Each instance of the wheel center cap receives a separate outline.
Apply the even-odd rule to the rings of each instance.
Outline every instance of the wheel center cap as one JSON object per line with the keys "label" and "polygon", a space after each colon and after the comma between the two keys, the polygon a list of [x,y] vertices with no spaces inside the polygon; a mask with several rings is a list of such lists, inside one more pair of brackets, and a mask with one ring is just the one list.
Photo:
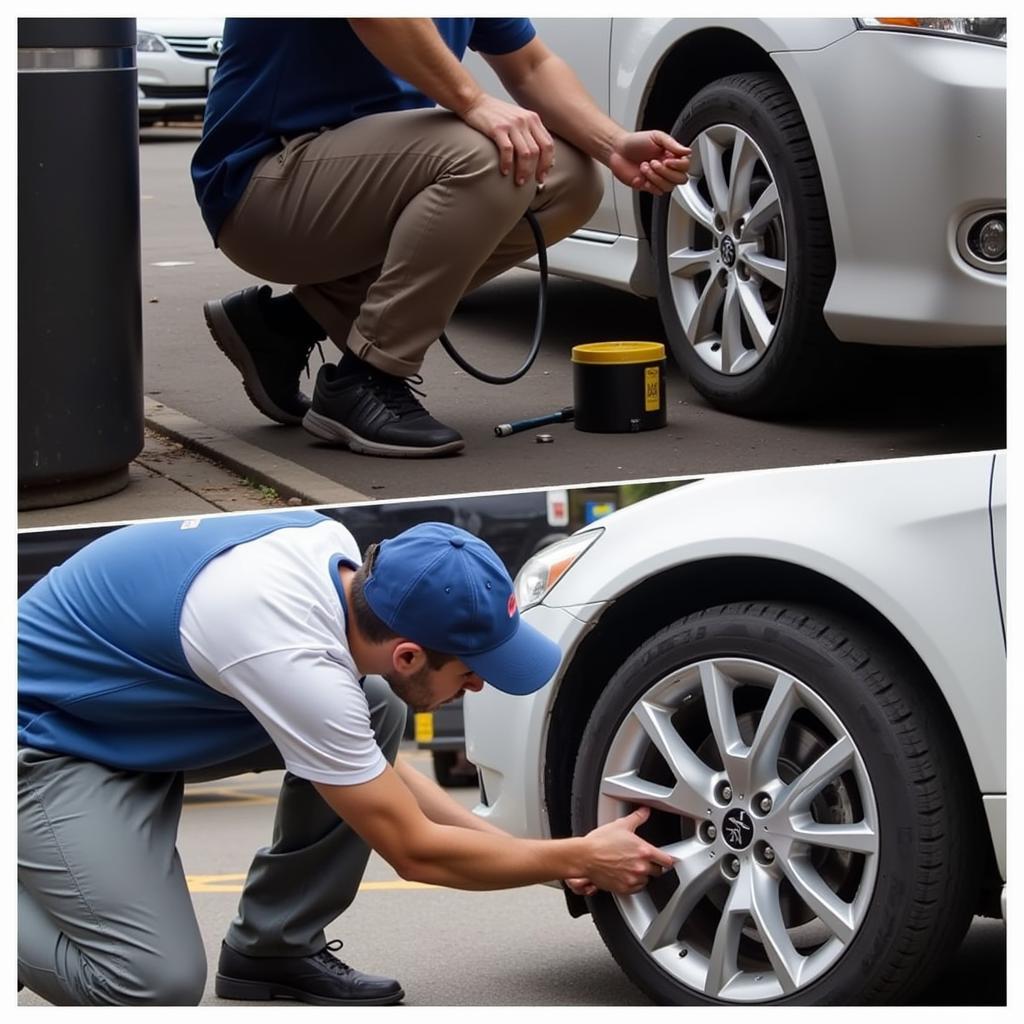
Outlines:
{"label": "wheel center cap", "polygon": [[723,264],[727,267],[732,267],[736,259],[736,246],[731,236],[725,235],[722,239],[720,247],[720,253]]}
{"label": "wheel center cap", "polygon": [[722,833],[727,845],[734,850],[742,850],[749,846],[752,840],[754,831],[753,823],[748,813],[740,808],[732,808],[725,814],[722,824]]}

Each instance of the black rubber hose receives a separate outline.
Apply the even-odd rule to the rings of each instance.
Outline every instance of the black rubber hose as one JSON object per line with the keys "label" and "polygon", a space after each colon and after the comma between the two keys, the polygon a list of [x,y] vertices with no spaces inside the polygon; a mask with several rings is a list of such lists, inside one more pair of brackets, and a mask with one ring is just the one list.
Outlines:
{"label": "black rubber hose", "polygon": [[439,339],[444,349],[459,367],[474,377],[486,383],[498,385],[511,384],[525,375],[531,368],[539,352],[542,338],[546,309],[548,271],[546,249],[542,232],[532,211],[527,210],[524,216],[532,231],[536,245],[540,277],[538,292],[538,305],[531,348],[523,365],[512,374],[504,377],[492,375],[478,369],[471,364],[457,351],[444,332],[440,334]]}

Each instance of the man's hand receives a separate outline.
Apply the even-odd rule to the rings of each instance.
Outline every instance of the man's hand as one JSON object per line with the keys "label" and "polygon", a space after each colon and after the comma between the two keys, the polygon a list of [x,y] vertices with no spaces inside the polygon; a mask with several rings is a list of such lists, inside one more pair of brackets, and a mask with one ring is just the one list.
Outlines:
{"label": "man's hand", "polygon": [[686,182],[688,175],[690,150],[666,133],[658,130],[623,134],[615,143],[609,161],[609,167],[619,181],[635,189],[661,195]]}
{"label": "man's hand", "polygon": [[588,885],[623,895],[643,891],[652,876],[657,878],[675,862],[671,855],[660,850],[633,833],[649,818],[649,808],[642,807],[630,814],[593,830],[585,838],[589,847],[588,868],[585,876],[573,878],[570,887],[587,895],[593,894],[585,891]]}
{"label": "man's hand", "polygon": [[516,185],[522,185],[532,178],[542,185],[552,165],[554,157],[554,144],[551,136],[536,113],[483,93],[471,106],[458,112],[466,123],[492,140],[500,152],[500,172],[505,176],[514,170]]}

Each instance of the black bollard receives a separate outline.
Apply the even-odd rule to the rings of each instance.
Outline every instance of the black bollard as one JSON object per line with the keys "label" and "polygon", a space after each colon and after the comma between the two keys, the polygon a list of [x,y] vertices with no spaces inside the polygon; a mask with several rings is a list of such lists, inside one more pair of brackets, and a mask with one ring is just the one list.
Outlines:
{"label": "black bollard", "polygon": [[135,20],[128,18],[23,18],[18,21],[18,407],[19,509],[37,508],[83,501],[116,491],[128,483],[128,465],[143,447],[138,117]]}

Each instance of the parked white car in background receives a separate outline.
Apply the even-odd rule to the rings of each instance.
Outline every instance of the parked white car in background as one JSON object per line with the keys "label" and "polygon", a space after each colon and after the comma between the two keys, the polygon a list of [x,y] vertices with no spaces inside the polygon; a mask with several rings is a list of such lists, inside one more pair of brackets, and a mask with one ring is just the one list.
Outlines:
{"label": "parked white car in background", "polygon": [[224,18],[138,18],[137,23],[138,92],[140,124],[146,126],[161,121],[202,119],[207,97],[221,49]]}
{"label": "parked white car in background", "polygon": [[654,810],[640,834],[677,856],[677,864],[636,896],[566,897],[571,913],[591,912],[608,948],[633,981],[658,1003],[903,1002],[920,990],[956,949],[973,915],[1004,916],[1006,865],[1005,454],[981,454],[720,476],[696,482],[613,514],[534,557],[516,577],[517,596],[526,620],[560,644],[564,658],[551,683],[531,697],[509,697],[489,687],[465,698],[467,753],[481,773],[481,816],[512,833],[536,837],[578,835],[644,804]]}
{"label": "parked white car in background", "polygon": [[[607,170],[604,202],[591,223],[548,253],[551,272],[657,297],[670,350],[699,391],[720,408],[751,415],[782,413],[828,398],[835,341],[907,346],[1005,345],[1006,228],[1006,19],[697,18],[545,19],[534,20],[540,36],[569,63],[612,118],[632,129],[661,128],[693,148],[690,183],[655,200],[618,184]],[[474,58],[474,73],[501,90],[481,59]]]}

